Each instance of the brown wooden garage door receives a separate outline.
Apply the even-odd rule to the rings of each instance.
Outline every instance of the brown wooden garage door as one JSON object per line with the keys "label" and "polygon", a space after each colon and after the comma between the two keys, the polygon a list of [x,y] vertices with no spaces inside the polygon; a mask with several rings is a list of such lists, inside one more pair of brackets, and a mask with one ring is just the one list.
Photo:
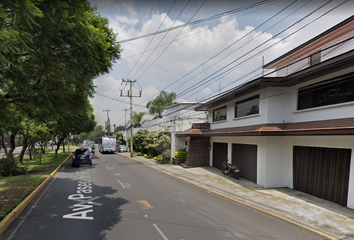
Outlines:
{"label": "brown wooden garage door", "polygon": [[222,143],[214,142],[213,145],[213,167],[220,169],[224,168],[223,167],[222,163],[227,159],[228,144],[226,143]]}
{"label": "brown wooden garage door", "polygon": [[293,146],[293,179],[294,189],[331,201],[346,206],[347,204],[348,189],[351,153],[351,149],[323,148],[313,147]]}
{"label": "brown wooden garage door", "polygon": [[241,144],[232,144],[232,164],[236,166],[240,169],[240,177],[244,178],[250,181],[257,183],[257,145]]}

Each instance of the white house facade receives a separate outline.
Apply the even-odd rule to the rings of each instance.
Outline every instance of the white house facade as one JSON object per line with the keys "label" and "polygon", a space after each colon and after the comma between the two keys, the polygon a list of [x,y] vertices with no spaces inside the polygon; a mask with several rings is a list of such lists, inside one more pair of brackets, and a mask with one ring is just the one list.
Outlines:
{"label": "white house facade", "polygon": [[[188,148],[189,144],[189,137],[176,137],[176,134],[187,129],[191,128],[192,123],[202,123],[207,121],[207,115],[206,111],[197,111],[193,110],[198,106],[200,106],[200,103],[192,102],[182,102],[166,107],[163,113],[161,118],[156,119],[145,122],[140,129],[146,129],[150,132],[156,132],[160,129],[163,129],[171,134],[171,154],[174,158],[174,152],[181,148]],[[137,130],[135,128],[135,133]]]}
{"label": "white house facade", "polygon": [[204,126],[198,131],[197,129],[180,132],[178,136],[198,139],[206,143],[204,151],[209,151],[208,160],[209,165],[218,168],[222,168],[222,162],[227,159],[239,167],[242,177],[267,188],[274,187],[289,187],[354,209],[354,46],[353,42],[354,30],[354,17],[352,17],[269,63],[263,67],[270,69],[275,69],[276,77],[261,77],[236,88],[223,95],[197,107],[196,111],[209,111],[209,127]]}

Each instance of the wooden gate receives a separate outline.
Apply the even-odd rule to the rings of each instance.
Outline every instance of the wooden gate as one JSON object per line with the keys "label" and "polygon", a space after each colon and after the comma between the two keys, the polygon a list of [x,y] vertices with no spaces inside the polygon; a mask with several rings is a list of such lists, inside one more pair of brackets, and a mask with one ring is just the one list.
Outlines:
{"label": "wooden gate", "polygon": [[223,163],[227,158],[228,144],[226,143],[222,143],[214,142],[213,145],[213,167],[220,169],[224,168],[223,167]]}
{"label": "wooden gate", "polygon": [[232,164],[238,167],[240,171],[240,177],[244,178],[255,183],[257,183],[257,145],[241,144],[232,144]]}
{"label": "wooden gate", "polygon": [[316,147],[293,146],[293,181],[294,189],[331,201],[344,206],[348,205],[347,204],[349,177],[351,153],[351,149],[324,148]]}

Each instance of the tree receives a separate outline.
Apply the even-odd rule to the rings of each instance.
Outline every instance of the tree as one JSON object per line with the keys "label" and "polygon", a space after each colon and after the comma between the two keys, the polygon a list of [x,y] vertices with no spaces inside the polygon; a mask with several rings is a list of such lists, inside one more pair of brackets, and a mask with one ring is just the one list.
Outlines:
{"label": "tree", "polygon": [[2,43],[0,50],[0,96],[0,109],[9,104],[21,104],[26,105],[26,109],[29,116],[43,121],[55,120],[71,111],[79,112],[81,104],[87,96],[92,97],[94,92],[93,79],[101,74],[109,72],[114,62],[120,58],[120,46],[116,41],[116,35],[108,26],[108,20],[96,14],[96,8],[91,6],[88,1],[82,0],[64,1],[66,0],[49,1],[30,0],[26,1],[16,0],[5,0],[1,2],[0,19],[2,23],[0,29],[0,39]]}
{"label": "tree", "polygon": [[172,93],[168,93],[164,91],[161,91],[159,95],[153,100],[150,100],[147,104],[146,106],[149,110],[149,114],[151,115],[155,115],[159,118],[162,118],[162,113],[165,107],[166,107],[176,103],[174,101],[177,95],[173,91]]}
{"label": "tree", "polygon": [[[69,133],[74,134],[79,134],[85,132],[89,132],[93,131],[96,124],[95,117],[93,113],[93,106],[89,105],[83,113],[75,114],[68,114],[59,119],[52,127],[53,127],[55,135],[58,139],[57,143],[57,147],[55,150],[55,158],[57,157],[57,153],[62,142],[66,139],[69,134]],[[86,103],[90,104],[89,103],[88,99],[87,98]]]}
{"label": "tree", "polygon": [[143,117],[146,113],[145,112],[141,112],[137,113],[138,112],[133,111],[132,118],[132,120],[134,127],[141,127]]}
{"label": "tree", "polygon": [[[138,151],[142,153],[143,153],[145,146],[145,140],[147,136],[149,133],[147,129],[140,129],[140,130],[136,132],[133,136],[133,147],[134,151]],[[130,143],[129,140],[128,142]]]}
{"label": "tree", "polygon": [[93,137],[93,141],[94,139],[95,143],[98,143],[99,142],[99,138],[105,135],[105,130],[104,132],[103,126],[99,125],[100,126],[96,126],[93,131],[92,135]]}
{"label": "tree", "polygon": [[116,132],[115,136],[116,138],[116,144],[117,146],[122,145],[123,139],[123,133],[121,132]]}
{"label": "tree", "polygon": [[118,125],[115,129],[115,132],[125,131],[125,127],[121,125],[119,127]]}
{"label": "tree", "polygon": [[107,134],[107,136],[111,136],[111,128],[110,119],[108,118],[106,122],[105,120],[105,131]]}

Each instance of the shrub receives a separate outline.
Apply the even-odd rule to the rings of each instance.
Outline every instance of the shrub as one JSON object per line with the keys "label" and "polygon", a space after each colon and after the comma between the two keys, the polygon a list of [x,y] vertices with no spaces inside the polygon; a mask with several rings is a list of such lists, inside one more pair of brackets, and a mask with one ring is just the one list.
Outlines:
{"label": "shrub", "polygon": [[175,153],[175,158],[186,159],[187,157],[187,152],[177,151]]}
{"label": "shrub", "polygon": [[27,173],[27,171],[25,168],[19,167],[18,167],[13,159],[7,158],[5,158],[0,160],[0,177],[15,176],[19,175],[23,175]]}

